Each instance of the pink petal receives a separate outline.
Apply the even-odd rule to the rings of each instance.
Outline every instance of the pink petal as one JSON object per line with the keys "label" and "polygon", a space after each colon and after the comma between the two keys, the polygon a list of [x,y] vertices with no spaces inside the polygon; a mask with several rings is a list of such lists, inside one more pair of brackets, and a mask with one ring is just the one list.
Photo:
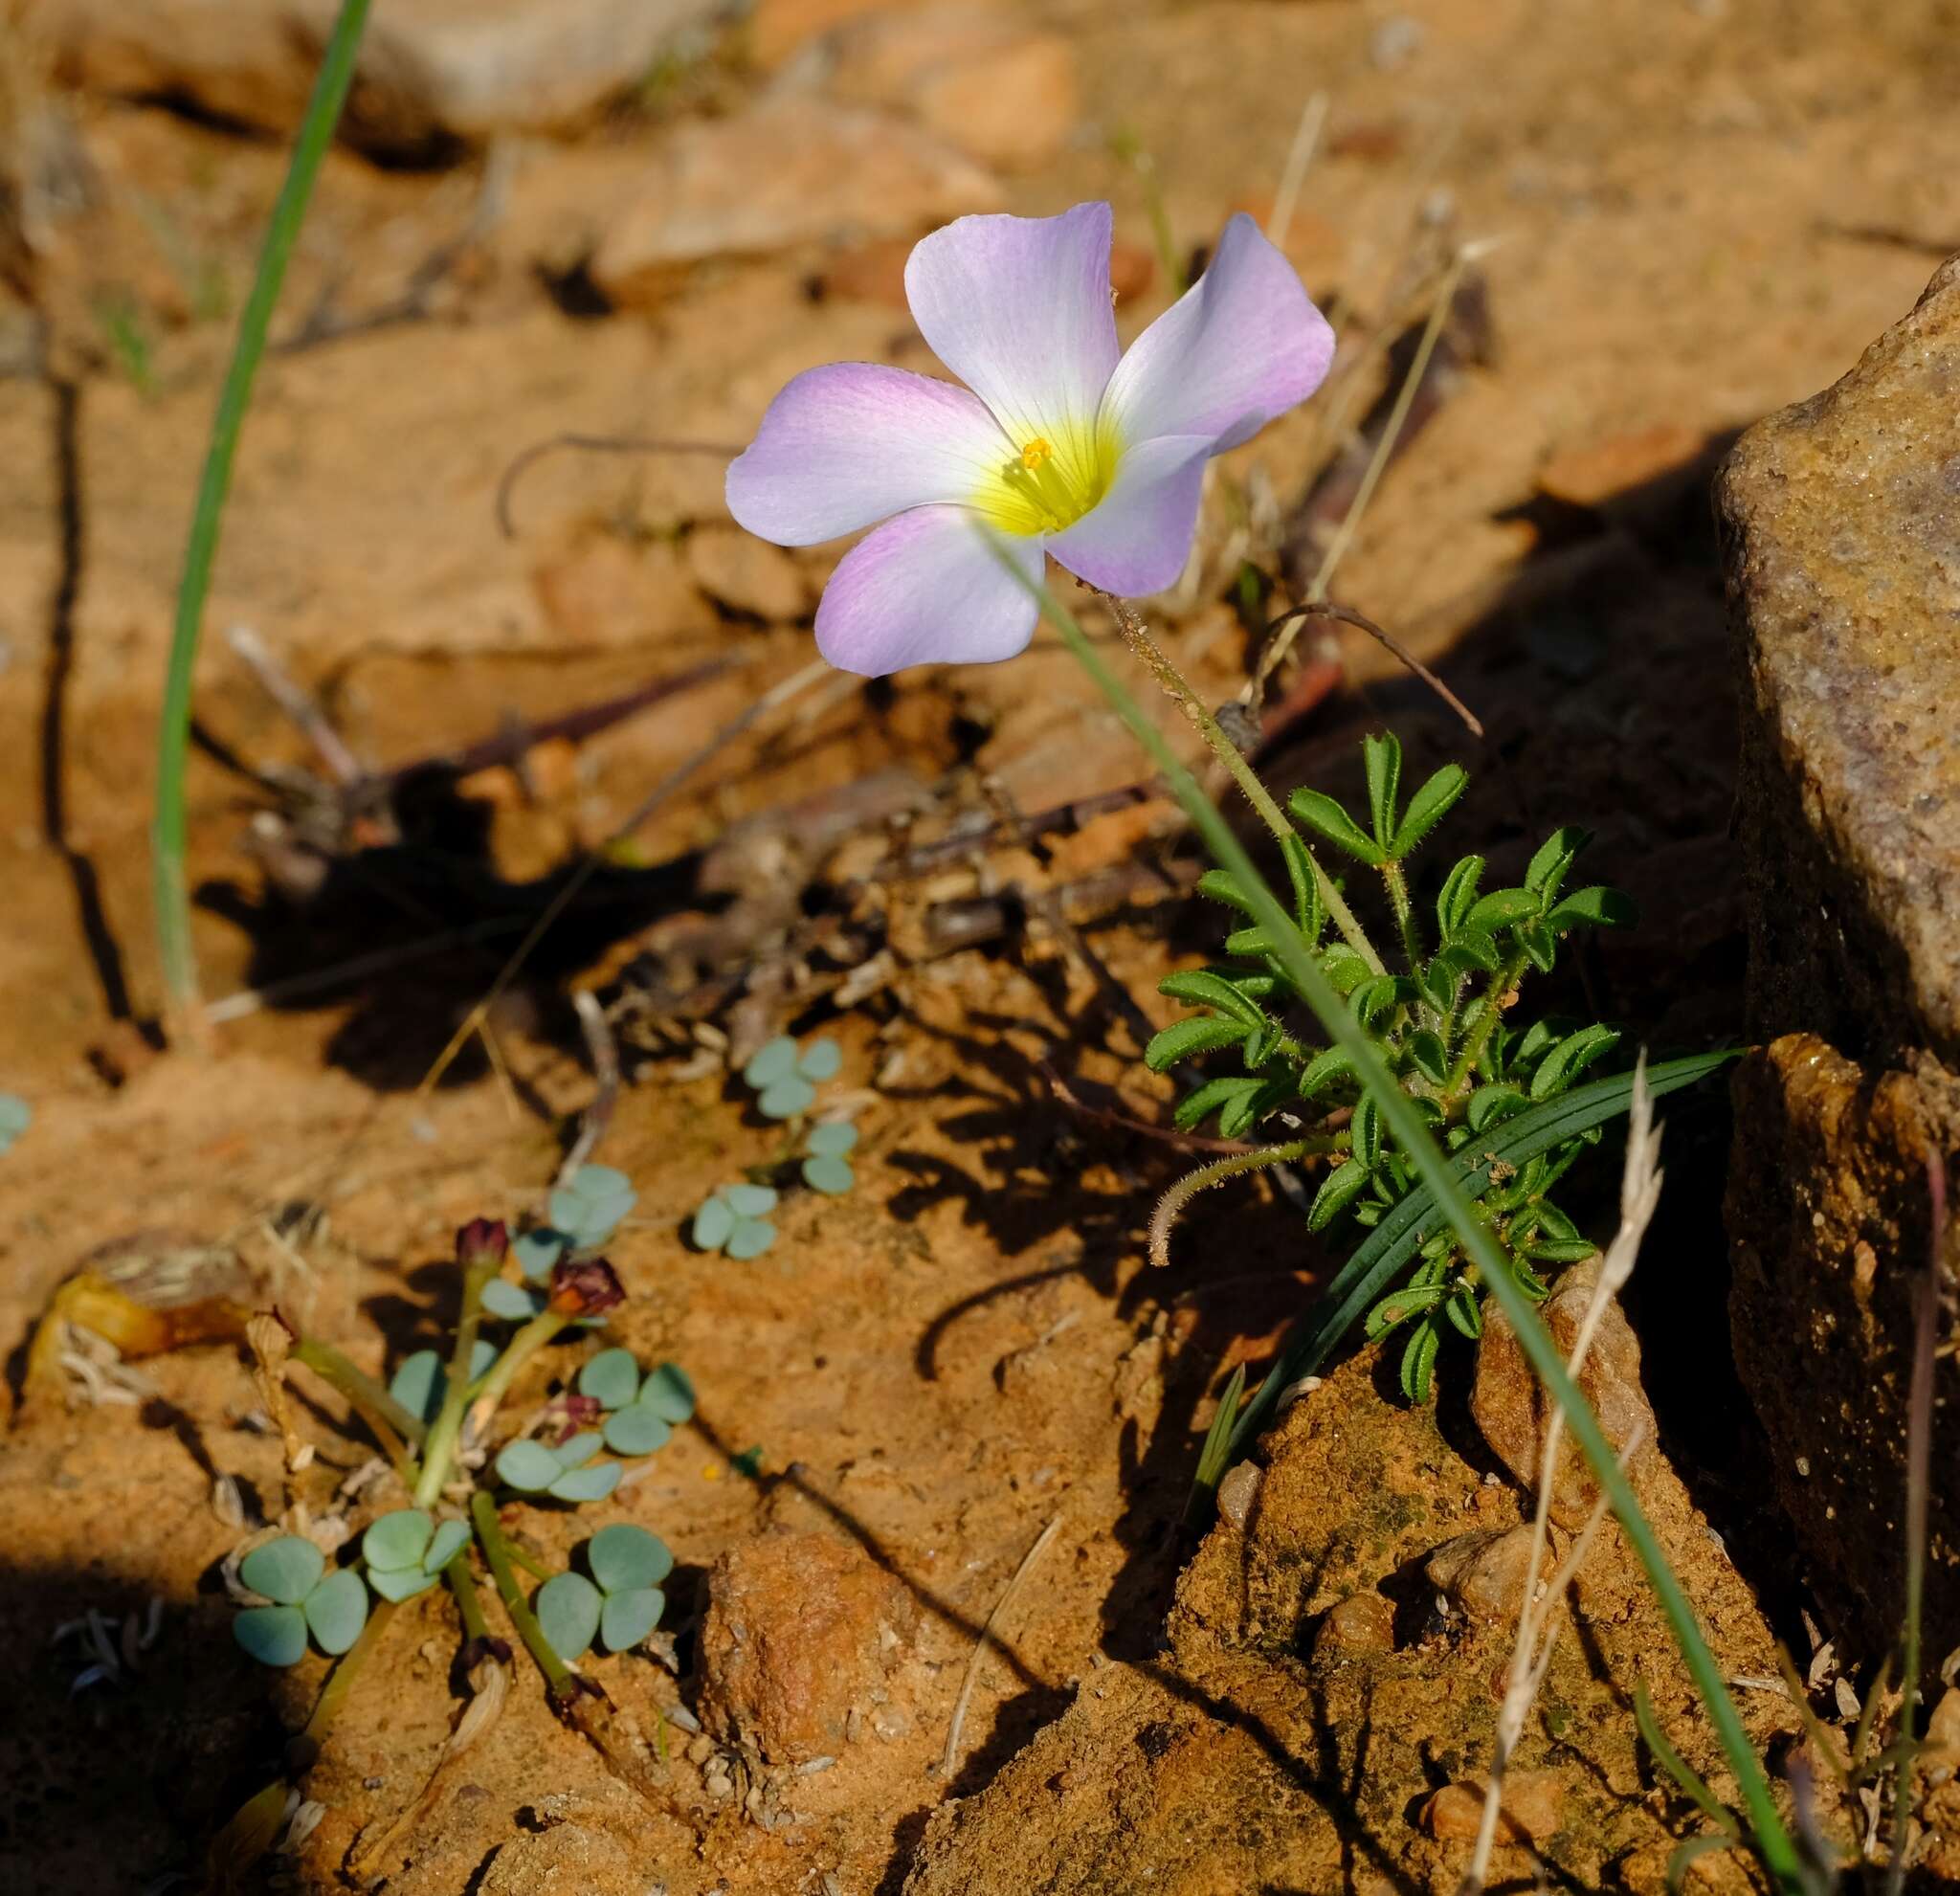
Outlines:
{"label": "pink petal", "polygon": [[815,639],[824,658],[842,670],[875,678],[913,664],[932,662],[991,662],[1013,657],[1029,643],[1039,609],[1026,584],[1040,582],[1043,546],[1038,539],[993,535],[968,507],[936,504],[902,513],[870,534],[845,556],[834,573],[815,614]]}
{"label": "pink petal", "polygon": [[728,468],[725,490],[729,510],[740,524],[763,538],[791,546],[835,538],[923,503],[964,500],[1013,451],[984,405],[964,390],[895,368],[844,362],[814,368],[793,378],[772,401],[750,446]]}
{"label": "pink petal", "polygon": [[1048,543],[1048,549],[1060,564],[1094,586],[1122,596],[1140,596],[1172,586],[1186,565],[1195,531],[1205,462],[1215,447],[1211,435],[1163,436],[1124,449],[1111,489],[1095,508]]}
{"label": "pink petal", "polygon": [[1091,427],[1119,352],[1110,288],[1112,212],[1107,203],[1086,203],[1049,219],[983,214],[964,217],[924,237],[912,251],[904,275],[908,301],[920,330],[942,362],[982,398],[1017,446]]}
{"label": "pink petal", "polygon": [[1333,356],[1333,332],[1308,298],[1293,267],[1243,212],[1229,220],[1211,264],[1199,281],[1134,341],[1109,380],[1105,409],[1129,443],[1170,435],[1209,435],[1217,452],[1247,439],[1270,420],[1306,398],[1325,377]]}

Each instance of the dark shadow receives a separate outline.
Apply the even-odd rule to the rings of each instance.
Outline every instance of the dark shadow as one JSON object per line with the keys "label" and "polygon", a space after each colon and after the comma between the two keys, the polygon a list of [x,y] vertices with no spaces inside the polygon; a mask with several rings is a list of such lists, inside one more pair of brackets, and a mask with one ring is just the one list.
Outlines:
{"label": "dark shadow", "polygon": [[[569,1051],[584,1051],[576,1021],[559,988],[565,976],[675,908],[695,903],[696,855],[644,870],[603,865],[586,874],[568,901],[567,884],[580,870],[569,862],[532,881],[513,882],[500,873],[491,856],[489,806],[459,794],[456,771],[434,764],[391,785],[387,810],[390,839],[367,845],[297,841],[286,848],[256,891],[234,882],[207,882],[196,891],[199,905],[231,921],[252,938],[247,985],[276,1011],[355,1004],[329,1042],[326,1058],[378,1091],[399,1091],[420,1083],[471,1005],[489,989],[520,944],[555,905],[564,910],[527,956],[521,986],[534,1031]],[[488,1065],[479,1040],[473,1040],[447,1071],[446,1084],[481,1079]],[[543,1118],[554,1117],[535,1097],[524,1104]]]}
{"label": "dark shadow", "polygon": [[8,1568],[0,1569],[0,1697],[10,1709],[0,1725],[0,1764],[10,1790],[0,1814],[0,1888],[11,1890],[143,1890],[167,1872],[194,1870],[206,1840],[243,1802],[278,1774],[286,1741],[256,1670],[242,1662],[231,1636],[229,1606],[174,1601],[164,1608],[139,1671],[76,1686],[96,1660],[80,1636],[55,1640],[56,1630],[94,1610],[117,1619],[148,1615],[149,1589],[135,1580],[105,1578],[100,1572]]}
{"label": "dark shadow", "polygon": [[[75,616],[86,553],[86,525],[80,449],[80,384],[58,378],[48,385],[53,398],[53,441],[58,513],[57,578],[49,610],[48,655],[39,742],[42,829],[47,841],[62,860],[72,882],[78,925],[110,1016],[119,1021],[133,1017],[122,950],[108,920],[96,869],[89,856],[70,841],[66,794],[67,702],[75,662]],[[159,1047],[162,1042],[153,1023],[144,1023],[145,1037]]]}

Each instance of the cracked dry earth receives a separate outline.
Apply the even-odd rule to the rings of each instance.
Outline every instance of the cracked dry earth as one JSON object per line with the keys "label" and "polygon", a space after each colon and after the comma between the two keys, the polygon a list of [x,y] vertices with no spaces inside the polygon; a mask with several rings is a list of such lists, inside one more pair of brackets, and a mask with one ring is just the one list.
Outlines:
{"label": "cracked dry earth", "polygon": [[[572,128],[523,131],[410,166],[329,160],[247,435],[198,684],[191,866],[211,994],[234,1003],[212,1054],[156,1052],[145,844],[154,713],[189,497],[229,326],[198,312],[175,252],[211,259],[235,292],[283,156],[235,127],[87,86],[46,95],[95,179],[0,273],[0,1083],[33,1103],[30,1134],[0,1161],[0,1314],[10,1349],[64,1277],[107,1246],[178,1260],[206,1246],[369,1369],[434,1337],[450,1292],[441,1263],[457,1223],[534,1205],[590,1088],[565,993],[622,970],[724,967],[755,947],[729,913],[821,870],[859,876],[880,848],[768,818],[802,799],[928,807],[921,835],[979,805],[969,763],[1030,812],[1132,783],[1139,765],[1045,642],[1011,668],[907,676],[870,690],[838,680],[721,757],[638,832],[605,883],[491,1016],[500,1072],[475,1049],[438,1089],[414,1088],[571,850],[600,840],[705,733],[810,657],[808,613],[835,548],[780,556],[730,532],[712,456],[540,459],[499,529],[499,481],[519,451],[567,429],[737,442],[797,368],[835,357],[923,365],[893,285],[908,239],[979,203],[1117,205],[1125,335],[1167,301],[1126,131],[1154,160],[1179,245],[1200,245],[1236,206],[1269,210],[1307,95],[1331,98],[1289,251],[1323,301],[1339,297],[1358,338],[1420,317],[1424,260],[1451,238],[1503,236],[1482,264],[1488,328],[1394,464],[1342,569],[1339,592],[1435,662],[1489,726],[1500,770],[1361,638],[1334,648],[1341,682],[1264,759],[1274,781],[1353,791],[1355,741],[1392,721],[1417,771],[1454,754],[1481,770],[1452,832],[1504,864],[1557,820],[1597,832],[1592,861],[1648,919],[1590,970],[1610,1012],[1658,1045],[1692,1048],[1736,1029],[1746,948],[1730,828],[1735,717],[1705,487],[1736,428],[1813,392],[1909,305],[1960,234],[1960,56],[1947,8],[1736,0],[1727,5],[1060,3],[1023,16],[1006,131],[905,52],[956,41],[956,9],[774,5],[710,27],[661,86]],[[1068,1111],[1042,1064],[1158,1119],[1169,1102],[1141,1075],[1131,1028],[1035,913],[1029,893],[1102,887],[1077,918],[1110,972],[1156,1018],[1155,978],[1216,934],[1178,895],[1174,835],[1160,805],[1102,814],[1039,856],[1003,847],[890,893],[895,978],[828,1025],[845,1048],[863,1186],[794,1204],[765,1258],[738,1265],[690,1250],[681,1224],[769,1139],[718,1070],[653,1059],[619,1104],[600,1154],[641,1193],[613,1253],[631,1297],[618,1338],[694,1375],[702,1410],[606,1515],[659,1531],[676,1551],[681,1680],[648,1657],[594,1664],[649,1732],[654,1706],[682,1704],[709,1729],[674,1734],[657,1809],[606,1774],[523,1674],[501,1719],[391,1863],[402,1896],[1451,1889],[1467,1845],[1442,1793],[1476,1774],[1505,1639],[1460,1606],[1444,1616],[1425,1565],[1520,1518],[1518,1492],[1465,1409],[1470,1364],[1446,1365],[1435,1412],[1401,1409],[1371,1356],[1348,1363],[1287,1416],[1239,1516],[1193,1545],[1177,1525],[1198,1441],[1224,1374],[1263,1360],[1326,1260],[1281,1201],[1207,1194],[1168,1274],[1143,1260],[1142,1227],[1178,1155]],[[273,1693],[232,1645],[216,1566],[237,1536],[212,1510],[225,1477],[250,1508],[278,1504],[278,1444],[252,1425],[251,1382],[228,1350],[162,1356],[135,1403],[19,1408],[0,1447],[0,1885],[22,1891],[142,1889],[261,1781],[322,1675],[313,1660]],[[1659,1450],[1641,1478],[1729,1670],[1770,1672],[1806,1597],[1727,1357],[1720,1096],[1670,1112],[1669,1193],[1629,1309]],[[1711,1764],[1652,1611],[1616,1547],[1597,1554],[1525,1764],[1533,1774],[1499,1866],[1585,1888],[1658,1888],[1671,1842],[1694,1827],[1637,1753],[1629,1710],[1641,1671],[1682,1748]],[[314,767],[222,629],[250,626],[318,696],[371,769],[457,750],[717,658],[739,665],[583,742],[562,738],[412,800],[400,840],[355,833],[323,886],[299,894],[254,816],[263,772]],[[343,1867],[417,1792],[451,1726],[453,1627],[426,1598],[403,1612],[308,1786],[326,1813],[281,1879],[343,1888]],[[1248,518],[1221,492],[1204,562],[1160,609],[1172,649],[1221,701],[1245,676],[1237,560],[1277,564],[1378,362],[1227,464]],[[162,1604],[154,1640],[89,1687],[69,1619]],[[703,192],[715,248],[635,232],[649,176]],[[325,1491],[363,1452],[330,1399],[309,1416]],[[821,1000],[751,990],[726,1027],[826,1021]],[[321,989],[303,977],[375,949],[442,948]],[[830,191],[868,137],[886,192]],[[531,1530],[548,1558],[585,1530],[554,1516]],[[1777,1740],[1779,1701],[1745,1702],[1760,1741]],[[1732,1860],[1703,1859],[1707,1887],[1741,1886]]]}

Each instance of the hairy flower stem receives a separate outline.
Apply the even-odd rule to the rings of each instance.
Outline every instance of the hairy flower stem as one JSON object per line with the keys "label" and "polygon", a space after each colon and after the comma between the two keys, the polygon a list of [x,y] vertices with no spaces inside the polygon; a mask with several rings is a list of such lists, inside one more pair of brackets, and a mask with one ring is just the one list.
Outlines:
{"label": "hairy flower stem", "polygon": [[471,1519],[503,1605],[527,1650],[544,1674],[554,1702],[565,1702],[578,1694],[577,1676],[554,1649],[518,1585],[512,1558],[513,1550],[500,1524],[492,1496],[479,1490],[470,1504]]}
{"label": "hairy flower stem", "polygon": [[1806,1886],[1803,1865],[1719,1666],[1679,1579],[1591,1405],[1567,1372],[1561,1353],[1526,1293],[1512,1279],[1493,1234],[1477,1218],[1456,1172],[1375,1047],[1307,948],[1281,903],[1224,817],[1060,601],[1044,586],[1029,587],[1075,657],[1161,771],[1217,862],[1240,885],[1254,921],[1267,932],[1281,970],[1318,1016],[1330,1040],[1347,1051],[1361,1083],[1375,1101],[1387,1134],[1393,1138],[1486,1281],[1551,1402],[1563,1408],[1573,1436],[1646,1573],[1732,1773],[1755,1843],[1774,1886],[1794,1896]]}
{"label": "hairy flower stem", "polygon": [[302,1337],[293,1344],[290,1360],[303,1364],[344,1396],[371,1432],[406,1484],[412,1488],[419,1478],[416,1459],[409,1444],[420,1445],[426,1435],[425,1425],[378,1383],[355,1367],[342,1352],[328,1345]]}
{"label": "hairy flower stem", "polygon": [[1452,1065],[1440,1101],[1446,1112],[1453,1113],[1459,1094],[1488,1044],[1492,1033],[1503,1011],[1504,997],[1514,992],[1522,979],[1527,958],[1521,953],[1497,972],[1486,992],[1484,1008]]}
{"label": "hairy flower stem", "polygon": [[[1282,843],[1303,839],[1203,701],[1154,640],[1137,612],[1126,600],[1105,593],[1125,644],[1147,666],[1165,692],[1178,703],[1187,719],[1229,772],[1275,838]],[[1343,937],[1376,976],[1386,972],[1384,964],[1343,896],[1309,847],[1306,852],[1324,907]]]}
{"label": "hairy flower stem", "polygon": [[428,1436],[420,1476],[413,1493],[414,1506],[427,1508],[440,1496],[454,1460],[469,1397],[469,1376],[482,1314],[481,1298],[485,1286],[501,1266],[501,1254],[465,1266],[461,1307],[442,1404]]}
{"label": "hairy flower stem", "polygon": [[1185,1174],[1162,1194],[1150,1219],[1147,1235],[1149,1261],[1162,1268],[1169,1263],[1169,1240],[1183,1210],[1197,1193],[1244,1173],[1315,1154],[1326,1154],[1348,1144],[1349,1135],[1343,1133],[1303,1138],[1219,1160]]}

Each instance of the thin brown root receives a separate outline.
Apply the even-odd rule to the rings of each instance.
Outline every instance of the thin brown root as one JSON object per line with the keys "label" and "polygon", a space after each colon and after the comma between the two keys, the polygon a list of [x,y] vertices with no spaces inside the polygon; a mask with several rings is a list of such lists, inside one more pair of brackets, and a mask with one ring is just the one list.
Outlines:
{"label": "thin brown root", "polygon": [[510,1685],[510,1667],[491,1654],[479,1659],[470,1678],[473,1692],[421,1792],[375,1842],[362,1847],[348,1867],[355,1880],[365,1884],[382,1875],[384,1860],[431,1811],[456,1764],[495,1725],[502,1710]]}
{"label": "thin brown root", "polygon": [[1326,617],[1354,626],[1375,639],[1437,696],[1448,706],[1474,737],[1481,741],[1486,737],[1485,726],[1458,695],[1393,635],[1359,612],[1320,599],[1291,609],[1267,626],[1267,636],[1275,637],[1290,623],[1311,617]]}

